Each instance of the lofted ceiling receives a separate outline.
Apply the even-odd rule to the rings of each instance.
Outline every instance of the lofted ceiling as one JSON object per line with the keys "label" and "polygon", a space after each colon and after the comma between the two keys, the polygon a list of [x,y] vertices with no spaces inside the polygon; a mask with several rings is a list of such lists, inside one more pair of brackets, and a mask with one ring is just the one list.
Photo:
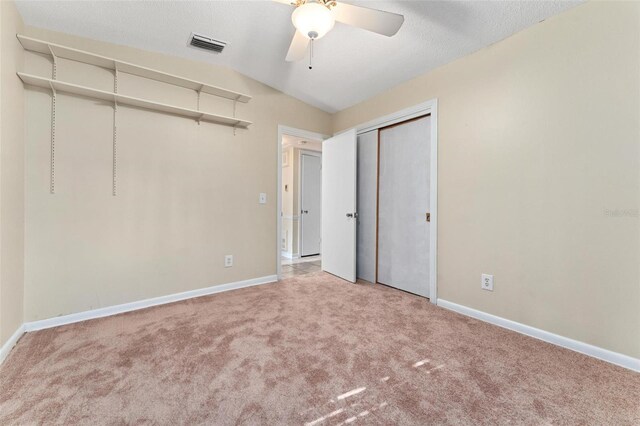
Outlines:
{"label": "lofted ceiling", "polygon": [[[337,112],[407,80],[487,46],[576,5],[581,1],[346,1],[349,3],[403,14],[406,20],[397,35],[390,38],[338,23],[333,30],[315,44],[312,70],[308,70],[308,58],[295,64],[284,61],[294,30],[290,18],[293,7],[266,0],[262,1],[18,1],[18,7],[25,24],[99,40],[227,66],[310,104],[329,112]],[[186,47],[191,32],[201,33],[229,43],[223,53],[215,54]]]}

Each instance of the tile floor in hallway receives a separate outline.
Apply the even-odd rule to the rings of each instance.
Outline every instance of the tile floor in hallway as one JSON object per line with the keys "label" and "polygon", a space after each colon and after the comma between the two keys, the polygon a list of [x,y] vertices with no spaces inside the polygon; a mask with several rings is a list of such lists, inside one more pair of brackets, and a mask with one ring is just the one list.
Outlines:
{"label": "tile floor in hallway", "polygon": [[283,279],[294,277],[297,276],[301,276],[322,271],[321,270],[321,259],[305,262],[290,264],[282,264],[281,277]]}

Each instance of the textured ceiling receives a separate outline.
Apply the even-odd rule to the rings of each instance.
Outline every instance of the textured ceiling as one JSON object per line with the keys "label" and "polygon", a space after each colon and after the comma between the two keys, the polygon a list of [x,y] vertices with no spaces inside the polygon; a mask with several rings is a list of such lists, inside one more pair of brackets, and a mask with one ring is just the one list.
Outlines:
{"label": "textured ceiling", "polygon": [[[395,37],[391,38],[339,24],[314,46],[314,69],[309,71],[307,61],[288,63],[284,61],[294,30],[290,18],[292,7],[269,1],[123,1],[18,1],[18,7],[26,24],[90,38],[227,66],[328,112],[333,112],[346,108],[411,78],[492,44],[579,3],[554,1],[348,1],[350,3],[403,14],[406,22]],[[218,55],[186,47],[190,32],[197,32],[228,42],[226,50]]]}
{"label": "textured ceiling", "polygon": [[301,149],[317,151],[322,151],[322,141],[317,141],[299,137],[282,134],[282,142],[283,148],[291,147],[295,147]]}

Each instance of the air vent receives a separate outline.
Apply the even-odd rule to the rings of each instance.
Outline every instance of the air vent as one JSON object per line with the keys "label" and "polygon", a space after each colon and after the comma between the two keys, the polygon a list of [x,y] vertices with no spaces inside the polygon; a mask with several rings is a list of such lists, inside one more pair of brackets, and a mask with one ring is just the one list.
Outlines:
{"label": "air vent", "polygon": [[211,51],[217,53],[221,53],[225,47],[227,43],[217,40],[213,39],[209,37],[193,33],[192,33],[189,41],[189,45],[197,48],[206,50]]}

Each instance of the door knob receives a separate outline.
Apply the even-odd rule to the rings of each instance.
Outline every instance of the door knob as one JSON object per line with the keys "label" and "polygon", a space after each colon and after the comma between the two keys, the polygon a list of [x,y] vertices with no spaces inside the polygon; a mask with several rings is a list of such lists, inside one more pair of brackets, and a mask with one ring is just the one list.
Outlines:
{"label": "door knob", "polygon": [[347,212],[346,217],[351,218],[357,218],[358,216],[359,215],[355,212],[353,213],[348,213]]}
{"label": "door knob", "polygon": [[302,210],[301,213],[304,214],[308,214],[308,210]]}

